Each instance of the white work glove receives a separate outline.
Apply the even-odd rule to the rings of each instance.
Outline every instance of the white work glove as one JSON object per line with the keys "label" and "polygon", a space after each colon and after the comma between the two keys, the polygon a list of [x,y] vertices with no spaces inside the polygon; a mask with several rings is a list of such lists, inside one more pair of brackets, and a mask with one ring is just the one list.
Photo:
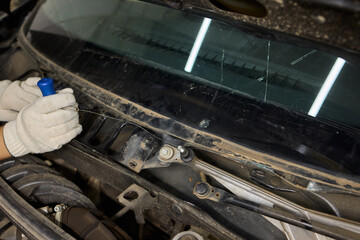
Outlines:
{"label": "white work glove", "polygon": [[28,79],[25,81],[16,81],[12,82],[9,80],[5,80],[0,82],[0,121],[8,121],[15,120],[17,116],[19,111],[42,96],[41,92],[36,83],[41,79],[38,77],[33,77]]}
{"label": "white work glove", "polygon": [[82,127],[79,123],[79,116],[77,110],[77,104],[73,94],[73,90],[68,88],[60,91],[57,94],[44,97],[29,105],[20,111],[16,120],[7,123],[4,128],[4,140],[9,153],[15,157],[23,156],[29,153],[43,153],[59,149],[65,144],[69,142],[74,138],[82,131]]}

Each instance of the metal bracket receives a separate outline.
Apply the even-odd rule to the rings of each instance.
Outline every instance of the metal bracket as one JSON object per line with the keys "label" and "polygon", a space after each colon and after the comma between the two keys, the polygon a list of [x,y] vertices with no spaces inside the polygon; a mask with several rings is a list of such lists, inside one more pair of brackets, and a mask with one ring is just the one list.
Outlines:
{"label": "metal bracket", "polygon": [[152,136],[145,132],[146,133],[139,133],[132,136],[128,141],[124,151],[124,159],[120,163],[128,167],[132,170],[138,173],[143,169],[156,168],[162,168],[169,167],[172,163],[185,164],[190,164],[195,156],[192,150],[188,149],[183,146],[178,146],[177,148],[167,144],[165,144],[160,148],[158,152],[155,152],[158,146],[152,138]]}
{"label": "metal bracket", "polygon": [[281,178],[273,173],[257,168],[251,168],[250,171],[251,179],[260,185],[261,185],[269,189],[274,191],[289,192],[296,192],[296,190],[289,188],[289,186],[285,184],[284,183]]}
{"label": "metal bracket", "polygon": [[187,149],[182,146],[179,146],[179,149],[175,147],[165,144],[160,149],[160,142],[152,136],[152,135],[145,131],[141,131],[131,136],[127,142],[125,147],[123,151],[123,159],[119,162],[126,166],[135,172],[139,173],[142,169],[157,168],[162,168],[170,166],[171,162],[183,163],[192,159],[193,155],[192,151]]}
{"label": "metal bracket", "polygon": [[216,202],[220,202],[223,196],[225,195],[226,191],[216,188],[205,182],[197,182],[195,186],[193,192],[193,194],[199,198],[200,199],[208,199]]}
{"label": "metal bracket", "polygon": [[150,134],[144,131],[140,131],[130,137],[125,146],[123,152],[123,159],[120,163],[128,167],[132,170],[138,173],[143,169],[148,168],[154,165],[160,165],[156,158],[156,150],[159,145],[158,141]]}
{"label": "metal bracket", "polygon": [[64,204],[62,203],[57,205],[56,205],[53,210],[54,210],[55,214],[55,223],[59,226],[61,227],[62,223],[61,225],[61,219],[63,211],[68,207]]}
{"label": "metal bracket", "polygon": [[157,200],[156,197],[152,197],[150,193],[145,189],[135,184],[133,184],[124,191],[117,197],[118,201],[126,207],[122,209],[112,217],[112,219],[116,219],[121,217],[122,216],[127,212],[130,210],[134,211],[136,220],[138,224],[143,224],[145,223],[145,219],[143,214],[143,210],[151,208],[155,205]]}
{"label": "metal bracket", "polygon": [[177,148],[167,144],[164,144],[160,149],[158,155],[158,160],[159,158],[161,164],[167,166],[168,166],[172,163],[184,164],[188,164],[192,163],[195,157],[196,157],[193,152],[192,150],[188,149],[181,145],[177,147]]}

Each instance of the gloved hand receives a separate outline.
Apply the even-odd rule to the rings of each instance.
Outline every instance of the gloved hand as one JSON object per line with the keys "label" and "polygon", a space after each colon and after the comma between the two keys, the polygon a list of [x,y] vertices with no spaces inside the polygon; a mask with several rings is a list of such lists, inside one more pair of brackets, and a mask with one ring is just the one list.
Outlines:
{"label": "gloved hand", "polygon": [[0,82],[0,121],[10,121],[16,119],[18,112],[26,106],[38,99],[42,94],[40,90],[37,86],[37,82],[41,79],[38,77],[33,77],[28,79],[25,81],[16,81],[12,82],[9,80],[5,80]]}
{"label": "gloved hand", "polygon": [[82,131],[82,127],[79,123],[79,116],[76,109],[77,105],[72,89],[68,88],[60,91],[54,95],[44,97],[22,109],[15,120],[7,123],[4,127],[4,138],[5,144],[10,154],[16,157],[22,156],[31,153],[42,153],[52,151],[58,149],[63,145],[69,142],[74,138]]}

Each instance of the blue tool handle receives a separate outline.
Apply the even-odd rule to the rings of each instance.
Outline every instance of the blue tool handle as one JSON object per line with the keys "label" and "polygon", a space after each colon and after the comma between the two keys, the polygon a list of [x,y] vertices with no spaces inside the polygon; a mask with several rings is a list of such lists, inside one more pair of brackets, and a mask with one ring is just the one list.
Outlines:
{"label": "blue tool handle", "polygon": [[54,87],[53,79],[51,78],[44,78],[40,80],[39,80],[37,84],[41,91],[44,97],[47,96],[56,94]]}

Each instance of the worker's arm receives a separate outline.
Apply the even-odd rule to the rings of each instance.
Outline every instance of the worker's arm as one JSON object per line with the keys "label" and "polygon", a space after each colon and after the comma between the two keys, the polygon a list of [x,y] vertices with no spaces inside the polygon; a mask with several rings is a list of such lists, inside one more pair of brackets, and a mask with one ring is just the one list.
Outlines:
{"label": "worker's arm", "polygon": [[2,125],[0,128],[0,160],[6,159],[11,157],[11,155],[8,151],[7,149],[4,141],[3,130],[4,127]]}
{"label": "worker's arm", "polygon": [[[0,120],[5,122],[15,120],[18,114],[18,112],[26,106],[40,98],[42,96],[40,90],[37,86],[37,82],[41,79],[37,77],[33,77],[28,79],[25,81],[14,81],[6,80],[0,81]],[[12,157],[7,149],[5,144],[3,132],[4,130],[4,126],[0,126],[0,160]]]}
{"label": "worker's arm", "polygon": [[2,158],[9,157],[9,154],[15,157],[19,157],[31,153],[41,153],[48,152],[59,149],[63,145],[69,142],[74,138],[83,130],[79,122],[79,116],[77,110],[77,104],[72,89],[64,89],[53,95],[44,97],[37,100],[20,111],[16,119],[5,124],[2,132],[3,132],[1,155]]}

